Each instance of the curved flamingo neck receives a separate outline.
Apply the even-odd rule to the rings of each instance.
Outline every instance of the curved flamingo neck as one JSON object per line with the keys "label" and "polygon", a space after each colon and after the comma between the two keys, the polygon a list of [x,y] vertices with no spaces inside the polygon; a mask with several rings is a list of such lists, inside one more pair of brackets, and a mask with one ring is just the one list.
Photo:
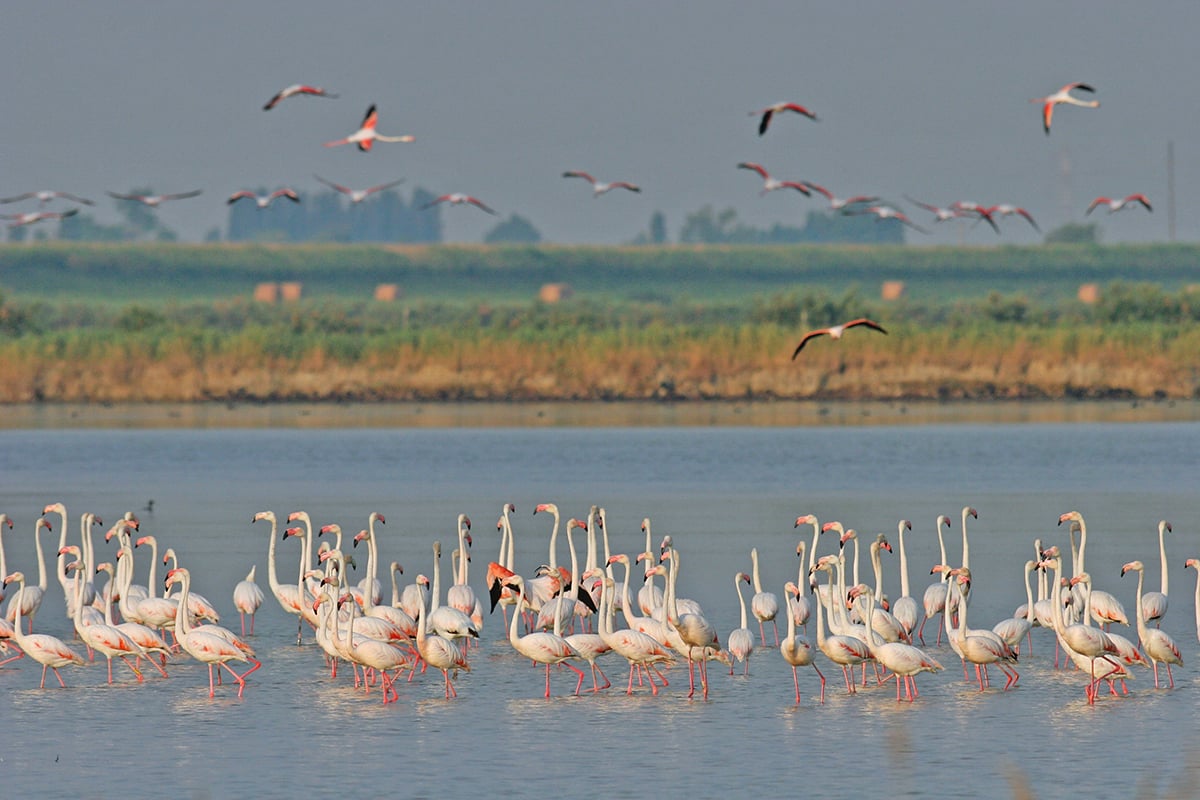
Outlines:
{"label": "curved flamingo neck", "polygon": [[1164,536],[1166,528],[1165,524],[1160,521],[1159,528],[1160,562],[1161,574],[1160,592],[1164,595],[1168,595],[1168,573],[1169,575],[1167,556],[1165,550],[1165,545]]}
{"label": "curved flamingo neck", "polygon": [[[748,621],[745,602],[741,586],[742,580],[741,573],[735,574],[735,589],[738,595],[740,608],[740,628],[747,628]],[[792,613],[787,614],[789,625],[789,635],[794,635],[794,623]]]}

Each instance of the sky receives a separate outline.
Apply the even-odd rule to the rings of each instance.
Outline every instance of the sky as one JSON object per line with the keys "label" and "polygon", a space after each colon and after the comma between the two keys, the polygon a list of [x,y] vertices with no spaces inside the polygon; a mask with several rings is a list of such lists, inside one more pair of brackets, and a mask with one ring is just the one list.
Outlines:
{"label": "sky", "polygon": [[[686,216],[706,206],[734,209],[743,223],[798,225],[824,201],[780,190],[760,197],[761,179],[736,164],[755,160],[782,179],[814,181],[840,195],[879,194],[932,232],[908,236],[913,243],[1028,244],[1041,239],[1020,217],[1003,219],[999,237],[985,225],[938,223],[903,195],[941,206],[957,200],[1021,205],[1048,231],[1067,222],[1097,221],[1104,242],[1168,240],[1167,146],[1174,141],[1177,240],[1200,240],[1200,108],[1196,87],[1200,3],[1115,1],[980,3],[878,0],[847,2],[570,2],[316,2],[49,2],[9,10],[1,28],[0,197],[38,189],[66,190],[98,201],[88,212],[104,223],[120,219],[106,192],[148,186],[161,193],[202,188],[204,195],[160,208],[162,221],[190,242],[227,223],[229,194],[243,188],[322,190],[313,173],[355,188],[406,178],[399,190],[407,201],[413,188],[473,194],[506,218],[513,212],[531,221],[547,242],[613,244],[631,241],[660,210],[674,241]],[[1100,109],[1058,107],[1050,137],[1042,131],[1039,107],[1028,101],[1076,80],[1094,86]],[[354,132],[370,103],[378,106],[380,133],[414,135],[412,144],[377,144],[371,152],[320,146]],[[499,220],[464,205],[442,210],[446,241],[478,242]],[[1156,210],[1083,214],[1093,197],[1147,193]],[[749,111],[780,101],[801,102],[821,118],[780,115],[762,138]],[[616,191],[595,199],[585,182],[560,177],[568,168],[641,185],[641,194]],[[291,98],[267,113],[260,108],[279,89],[294,82],[321,85],[339,98]],[[0,211],[35,210],[33,200]]]}

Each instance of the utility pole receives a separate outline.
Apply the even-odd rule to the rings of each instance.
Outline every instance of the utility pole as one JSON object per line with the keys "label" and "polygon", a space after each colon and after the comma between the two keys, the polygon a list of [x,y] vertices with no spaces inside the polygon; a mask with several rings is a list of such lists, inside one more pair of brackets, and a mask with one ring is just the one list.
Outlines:
{"label": "utility pole", "polygon": [[1175,193],[1175,170],[1173,141],[1169,140],[1167,144],[1167,210],[1168,238],[1170,242],[1176,241],[1176,216]]}

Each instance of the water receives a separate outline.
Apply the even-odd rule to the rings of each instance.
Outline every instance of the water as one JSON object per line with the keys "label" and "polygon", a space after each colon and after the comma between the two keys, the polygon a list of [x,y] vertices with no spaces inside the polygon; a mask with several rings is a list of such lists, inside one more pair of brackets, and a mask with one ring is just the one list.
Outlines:
{"label": "water", "polygon": [[[255,642],[263,661],[240,701],[227,685],[209,700],[204,668],[184,658],[139,686],[123,667],[106,686],[103,664],[63,670],[69,689],[37,689],[39,670],[28,659],[0,668],[0,781],[4,797],[82,791],[97,797],[151,793],[121,788],[178,786],[188,796],[387,792],[399,796],[555,793],[632,797],[670,794],[779,796],[847,782],[890,797],[945,795],[1014,797],[1011,775],[1026,776],[1039,797],[1087,784],[1101,767],[1111,788],[1100,794],[1195,794],[1190,737],[1200,702],[1192,593],[1195,577],[1181,565],[1199,552],[1200,491],[1193,480],[1200,455],[1200,424],[1179,422],[1126,424],[981,424],[780,428],[724,427],[619,428],[7,430],[0,432],[0,505],[17,523],[5,536],[9,567],[37,575],[31,537],[37,512],[49,501],[67,504],[74,542],[81,512],[93,510],[108,521],[155,500],[142,525],[193,571],[194,587],[218,604],[227,627],[238,627],[230,591],[254,563],[266,591],[267,529],[249,521],[256,510],[309,510],[316,526],[335,521],[352,534],[380,511],[380,559],[404,564],[406,581],[432,569],[431,542],[455,547],[455,516],[464,511],[474,522],[473,586],[484,597],[483,572],[499,546],[494,526],[503,502],[516,503],[517,568],[526,573],[545,560],[550,521],[530,514],[538,502],[556,502],[566,515],[583,516],[592,502],[606,506],[614,551],[636,553],[645,546],[638,525],[650,516],[655,538],[671,533],[684,558],[679,593],[699,600],[724,637],[739,623],[733,573],[750,569],[749,549],[759,548],[765,587],[779,594],[797,572],[795,517],[808,513],[896,541],[897,519],[914,521],[907,543],[914,597],[920,597],[939,558],[933,520],[943,512],[956,521],[946,540],[953,563],[960,559],[959,510],[968,503],[980,511],[971,524],[972,626],[992,625],[1025,600],[1020,574],[1035,537],[1068,548],[1058,514],[1078,508],[1089,521],[1088,568],[1097,586],[1115,593],[1133,614],[1134,576],[1119,578],[1120,564],[1137,557],[1146,562],[1148,589],[1158,585],[1156,522],[1170,519],[1171,607],[1164,624],[1185,655],[1172,692],[1154,690],[1150,672],[1138,669],[1129,696],[1085,704],[1081,675],[1052,669],[1053,638],[1035,628],[1034,654],[1023,658],[1018,689],[977,692],[946,647],[932,649],[947,671],[918,677],[919,701],[896,704],[892,684],[847,696],[836,668],[818,655],[829,682],[824,706],[813,670],[801,670],[802,704],[795,706],[790,672],[773,646],[755,652],[748,679],[713,668],[710,701],[688,700],[686,668],[675,667],[666,693],[624,695],[625,662],[609,655],[600,661],[615,686],[598,696],[571,697],[573,675],[555,671],[550,701],[542,698],[543,673],[515,656],[503,638],[500,613],[490,618],[454,701],[443,700],[439,674],[399,683],[400,702],[382,707],[377,693],[356,694],[344,672],[331,681],[310,635],[296,648],[296,626],[270,596],[259,615]],[[53,578],[35,628],[69,639],[61,594]],[[281,577],[294,580],[298,547],[293,539],[278,545]],[[899,595],[898,558],[885,555],[885,591]],[[112,558],[113,546],[97,542],[98,558]],[[139,583],[149,565],[138,548]]]}

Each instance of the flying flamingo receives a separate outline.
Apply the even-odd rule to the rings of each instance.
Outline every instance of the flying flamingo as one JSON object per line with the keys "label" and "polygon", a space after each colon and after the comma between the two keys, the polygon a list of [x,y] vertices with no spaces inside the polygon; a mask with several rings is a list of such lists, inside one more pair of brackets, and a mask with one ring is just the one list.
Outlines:
{"label": "flying flamingo", "polygon": [[133,194],[121,194],[106,190],[106,194],[116,199],[138,202],[149,207],[156,207],[167,201],[191,198],[201,194],[203,190],[193,190],[185,192],[171,194],[155,195]]}
{"label": "flying flamingo", "polygon": [[394,143],[407,143],[415,141],[415,137],[411,135],[395,136],[385,136],[376,132],[378,114],[374,103],[368,109],[358,130],[345,138],[324,143],[325,148],[355,143],[362,152],[369,152],[375,141]]}
{"label": "flying flamingo", "polygon": [[809,190],[818,192],[827,198],[829,206],[832,210],[841,210],[845,208],[857,205],[877,202],[880,198],[875,196],[859,195],[852,196],[844,199],[836,197],[830,190],[822,186],[809,181],[801,181]]}
{"label": "flying flamingo", "polygon": [[14,627],[12,639],[19,648],[44,667],[39,688],[44,688],[47,669],[53,670],[61,686],[65,689],[65,683],[58,672],[59,667],[70,665],[82,666],[86,664],[85,659],[58,638],[45,634],[32,634],[26,635],[21,632],[20,605],[20,596],[25,588],[25,578],[22,572],[14,572],[3,579],[4,586],[17,581],[19,587],[17,596],[18,614]]}
{"label": "flying flamingo", "polygon": [[1183,661],[1178,646],[1167,633],[1158,628],[1151,628],[1147,626],[1142,603],[1143,598],[1142,591],[1144,575],[1144,566],[1141,561],[1135,560],[1122,566],[1122,577],[1130,570],[1136,570],[1138,574],[1137,599],[1137,627],[1143,650],[1152,663],[1155,679],[1155,687],[1159,688],[1158,666],[1160,662],[1165,664],[1169,680],[1169,688],[1174,688],[1174,683],[1171,668],[1172,664],[1183,666]]}
{"label": "flying flamingo", "polygon": [[818,121],[817,115],[807,108],[799,104],[791,102],[780,102],[756,111],[747,112],[749,116],[761,116],[758,131],[760,136],[764,135],[775,113],[787,111],[798,113],[814,121]]}
{"label": "flying flamingo", "polygon": [[293,96],[298,96],[302,95],[323,97],[330,98],[335,98],[339,95],[328,92],[322,88],[301,84],[293,84],[282,89],[269,100],[263,107],[264,111],[270,110],[283,100]]}
{"label": "flying flamingo", "polygon": [[[181,595],[179,601],[175,626],[176,638],[183,649],[199,661],[207,663],[210,681],[210,699],[215,694],[213,674],[213,667],[217,665],[224,666],[239,684],[238,697],[242,696],[245,686],[245,677],[261,667],[261,663],[254,656],[218,633],[215,626],[204,625],[193,630],[186,609],[189,597],[190,573],[186,568],[176,567],[166,574],[165,582],[168,587],[176,583],[181,583]],[[244,673],[239,674],[228,665],[231,660],[254,665]]]}
{"label": "flying flamingo", "polygon": [[1103,196],[1096,197],[1087,208],[1085,215],[1089,214],[1099,206],[1106,206],[1110,214],[1128,208],[1132,208],[1134,203],[1140,203],[1147,211],[1152,212],[1152,206],[1146,195],[1139,193],[1134,193],[1123,198],[1113,199]]}
{"label": "flying flamingo", "polygon": [[255,582],[256,565],[253,565],[246,578],[235,585],[233,592],[233,602],[239,613],[241,622],[242,636],[246,635],[245,617],[250,615],[250,634],[253,635],[255,615],[265,598],[264,594],[259,586]]}
{"label": "flying flamingo", "polygon": [[4,198],[0,198],[0,204],[4,204],[21,201],[27,199],[37,199],[41,206],[55,199],[63,199],[87,205],[94,205],[94,201],[65,192],[52,190],[40,190],[36,191],[26,192],[15,196]]}
{"label": "flying flamingo", "polygon": [[394,187],[403,183],[406,180],[403,178],[383,184],[370,187],[363,189],[352,189],[325,179],[318,175],[314,174],[314,178],[320,182],[341,193],[347,195],[352,205],[361,202],[371,195]]}
{"label": "flying flamingo", "polygon": [[1058,104],[1068,104],[1082,107],[1093,108],[1099,107],[1099,101],[1094,100],[1086,101],[1077,98],[1070,94],[1073,89],[1092,93],[1096,91],[1090,86],[1080,82],[1067,84],[1053,94],[1043,97],[1030,99],[1031,103],[1041,104],[1044,128],[1046,135],[1049,135],[1054,107]]}
{"label": "flying flamingo", "polygon": [[906,194],[903,196],[911,203],[932,213],[934,216],[934,222],[941,222],[963,217],[966,212],[962,209],[957,208],[953,206],[949,207],[941,207],[920,201]]}
{"label": "flying flamingo", "polygon": [[624,181],[609,182],[607,183],[599,181],[587,172],[576,170],[569,170],[562,173],[562,177],[576,177],[584,179],[592,184],[593,192],[593,196],[597,197],[608,192],[613,189],[619,188],[634,192],[641,192],[640,187],[632,183]]}
{"label": "flying flamingo", "polygon": [[763,166],[755,162],[739,162],[736,166],[740,169],[747,169],[758,173],[764,181],[763,187],[760,192],[760,196],[779,189],[788,188],[797,190],[806,196],[810,195],[809,185],[803,181],[783,181],[773,178]]}
{"label": "flying flamingo", "polygon": [[875,330],[886,335],[887,331],[879,324],[867,318],[860,318],[844,323],[824,328],[817,329],[807,332],[796,347],[792,355],[793,361],[811,339],[824,335],[829,335],[832,339],[837,340],[841,338],[847,329],[860,326],[864,326],[870,329]]}
{"label": "flying flamingo", "polygon": [[[796,636],[794,616],[789,614],[787,635],[780,644],[780,652],[784,659],[792,668],[794,680],[796,704],[801,702],[797,671],[798,667],[811,665],[817,673],[821,681],[821,702],[824,703],[825,678],[815,663],[814,658],[815,653],[808,641],[804,638]],[[801,592],[794,582],[788,582],[784,588],[784,595],[788,598],[794,597],[799,598]],[[732,653],[732,643],[728,646]]]}
{"label": "flying flamingo", "polygon": [[252,192],[245,190],[239,191],[230,195],[226,203],[231,205],[239,200],[246,198],[253,199],[259,209],[264,209],[269,207],[273,200],[280,197],[284,197],[297,203],[300,203],[300,197],[293,189],[285,187],[265,195],[258,195]]}
{"label": "flying flamingo", "polygon": [[49,220],[61,220],[65,218],[73,216],[78,213],[78,209],[71,209],[64,212],[27,212],[10,215],[0,215],[0,218],[14,220],[8,224],[9,229]]}
{"label": "flying flamingo", "polygon": [[1041,233],[1041,230],[1032,216],[1026,209],[1010,204],[998,204],[978,211],[981,217],[990,221],[997,215],[1001,216],[1018,215],[1026,219],[1036,232]]}
{"label": "flying flamingo", "polygon": [[461,193],[450,193],[442,195],[421,207],[427,209],[444,202],[454,205],[470,204],[490,214],[495,215],[495,211],[478,199],[472,196]]}
{"label": "flying flamingo", "polygon": [[863,215],[870,214],[875,216],[878,221],[890,219],[895,219],[908,226],[922,233],[928,234],[929,231],[914,223],[903,213],[889,206],[883,205],[874,205],[861,209],[856,208],[850,209],[843,209],[842,213],[849,215]]}
{"label": "flying flamingo", "polygon": [[996,234],[1000,234],[999,228],[991,212],[990,207],[986,207],[979,203],[972,201],[956,201],[951,204],[950,209],[967,214],[973,214],[980,220],[985,221],[991,226]]}

